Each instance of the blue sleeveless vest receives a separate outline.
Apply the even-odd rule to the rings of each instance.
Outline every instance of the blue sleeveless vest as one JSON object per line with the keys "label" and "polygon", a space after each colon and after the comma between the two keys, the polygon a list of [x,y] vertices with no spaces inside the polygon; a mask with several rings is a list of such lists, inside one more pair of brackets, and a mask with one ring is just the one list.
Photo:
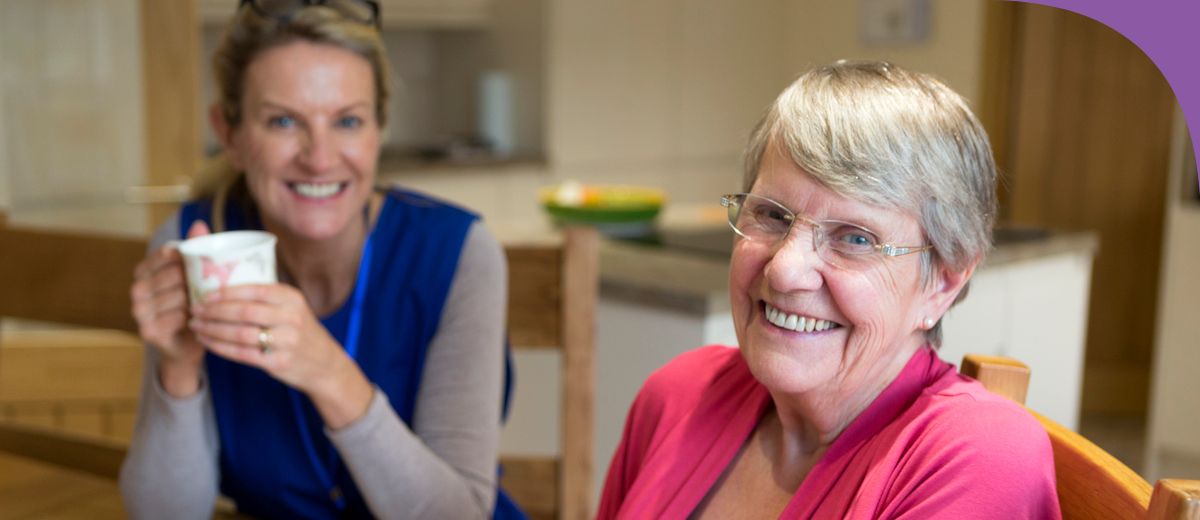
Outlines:
{"label": "blue sleeveless vest", "polygon": [[[259,370],[207,353],[205,361],[219,439],[220,492],[236,501],[239,512],[262,518],[372,518],[352,478],[323,431],[323,423],[309,399]],[[477,216],[457,207],[413,192],[389,191],[371,236],[371,258],[356,359],[368,379],[383,390],[399,417],[411,427],[427,349],[437,329],[466,235]],[[231,199],[223,210],[227,230],[263,228],[254,208]],[[180,232],[184,235],[196,219],[212,225],[212,199],[206,199],[184,204],[180,214]],[[345,344],[352,297],[340,308],[320,321],[338,343]],[[496,506],[495,518],[524,518],[520,511],[500,492]],[[341,508],[335,503],[333,488],[341,493]],[[511,368],[505,385],[511,387]],[[325,486],[332,479],[333,490]]]}

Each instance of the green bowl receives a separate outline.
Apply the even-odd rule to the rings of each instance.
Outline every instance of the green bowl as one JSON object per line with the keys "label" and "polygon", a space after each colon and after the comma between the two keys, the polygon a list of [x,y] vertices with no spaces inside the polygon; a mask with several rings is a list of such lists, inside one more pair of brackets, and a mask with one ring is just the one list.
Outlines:
{"label": "green bowl", "polygon": [[545,203],[544,208],[554,219],[562,222],[590,224],[619,223],[650,221],[654,220],[661,211],[661,205],[637,207],[632,206],[616,207],[601,207],[567,206],[551,203]]}
{"label": "green bowl", "polygon": [[641,235],[653,230],[653,222],[661,211],[665,197],[661,191],[653,188],[630,186],[593,186],[575,187],[575,203],[563,203],[556,195],[556,188],[543,189],[540,197],[543,207],[555,222],[561,225],[579,224],[596,226],[602,233],[612,236],[632,236]]}

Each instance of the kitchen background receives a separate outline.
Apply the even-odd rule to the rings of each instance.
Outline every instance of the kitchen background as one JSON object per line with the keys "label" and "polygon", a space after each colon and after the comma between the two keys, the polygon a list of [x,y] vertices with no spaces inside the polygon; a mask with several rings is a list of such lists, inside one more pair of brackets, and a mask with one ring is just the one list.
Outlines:
{"label": "kitchen background", "polygon": [[[665,223],[683,223],[740,183],[739,157],[748,131],[768,102],[801,70],[841,58],[883,58],[939,76],[973,103],[990,132],[1007,180],[1001,197],[1008,225],[1096,232],[1099,242],[1091,284],[1080,428],[1148,475],[1195,476],[1199,467],[1200,392],[1189,372],[1199,365],[1200,276],[1187,261],[1200,255],[1200,209],[1193,184],[1182,182],[1195,174],[1188,138],[1169,89],[1153,65],[1123,37],[1081,16],[1042,7],[992,0],[744,0],[582,1],[568,0],[383,0],[383,12],[395,93],[380,179],[432,192],[478,209],[502,236],[547,228],[535,191],[566,180],[657,186],[669,194]],[[124,234],[145,234],[161,219],[213,143],[203,114],[211,95],[206,62],[235,0],[7,0],[0,3],[0,208],[15,222]]]}

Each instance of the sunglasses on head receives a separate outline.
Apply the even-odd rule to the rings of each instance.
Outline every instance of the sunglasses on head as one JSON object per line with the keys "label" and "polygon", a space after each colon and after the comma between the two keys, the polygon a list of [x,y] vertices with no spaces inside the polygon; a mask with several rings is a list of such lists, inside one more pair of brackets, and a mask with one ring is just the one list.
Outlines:
{"label": "sunglasses on head", "polygon": [[347,19],[381,28],[380,9],[378,2],[371,0],[241,0],[239,10],[248,5],[260,16],[286,23],[299,10],[312,6],[323,6],[331,8],[343,15]]}

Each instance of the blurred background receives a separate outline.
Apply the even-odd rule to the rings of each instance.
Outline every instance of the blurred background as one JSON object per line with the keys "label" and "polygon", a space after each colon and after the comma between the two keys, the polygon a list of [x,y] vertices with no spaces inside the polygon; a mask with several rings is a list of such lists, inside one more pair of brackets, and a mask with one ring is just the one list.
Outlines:
{"label": "blurred background", "polygon": [[[1034,366],[1030,398],[1149,478],[1200,476],[1200,385],[1194,375],[1200,364],[1200,271],[1200,201],[1191,144],[1174,96],[1154,64],[1126,38],[1083,16],[1043,6],[995,0],[685,0],[584,2],[571,0],[381,0],[395,93],[379,180],[431,192],[479,210],[502,238],[549,229],[536,190],[565,182],[654,186],[667,194],[649,251],[616,241],[602,254],[602,299],[599,312],[596,473],[602,477],[631,396],[649,371],[677,353],[710,341],[730,341],[721,247],[728,237],[674,247],[721,227],[717,197],[740,186],[740,155],[751,127],[776,94],[804,69],[839,59],[884,59],[940,77],[969,100],[988,130],[1003,174],[997,255],[979,275],[968,303],[947,318],[947,360],[980,350],[1020,357]],[[6,0],[0,3],[0,209],[9,223],[144,237],[186,196],[189,179],[216,148],[204,113],[213,96],[208,61],[236,0]],[[46,349],[45,326],[9,322],[0,334],[0,417],[121,439],[129,435],[141,361],[136,341],[100,333],[77,335],[71,351]],[[554,386],[554,359],[523,358],[524,381],[513,423],[535,425],[504,439],[511,451],[555,449],[558,438],[544,440],[535,432],[554,428],[553,403],[534,389]],[[100,399],[110,403],[107,412],[54,410],[55,399]],[[699,279],[664,281],[663,271],[691,271]]]}

